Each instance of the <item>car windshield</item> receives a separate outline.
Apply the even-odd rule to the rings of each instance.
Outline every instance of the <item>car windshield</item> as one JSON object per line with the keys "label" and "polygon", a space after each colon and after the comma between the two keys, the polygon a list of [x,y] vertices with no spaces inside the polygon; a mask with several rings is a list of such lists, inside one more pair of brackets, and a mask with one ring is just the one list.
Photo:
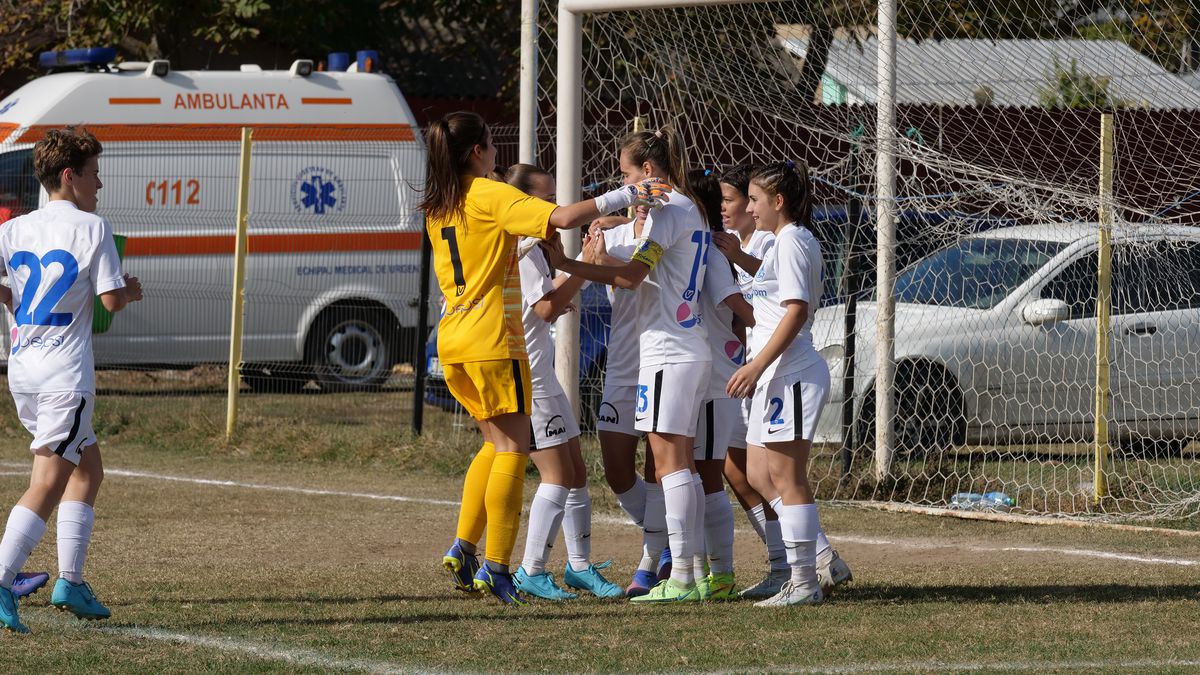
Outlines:
{"label": "car windshield", "polygon": [[966,239],[923,258],[898,276],[895,287],[897,302],[979,309],[988,309],[996,305],[1016,287],[1044,265],[1050,258],[1064,247],[1065,243],[1057,242],[983,237]]}

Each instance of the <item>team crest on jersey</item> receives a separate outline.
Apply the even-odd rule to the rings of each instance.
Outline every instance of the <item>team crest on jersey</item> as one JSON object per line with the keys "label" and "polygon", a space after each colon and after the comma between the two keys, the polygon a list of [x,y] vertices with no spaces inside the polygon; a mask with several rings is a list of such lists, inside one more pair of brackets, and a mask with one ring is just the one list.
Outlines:
{"label": "team crest on jersey", "polygon": [[744,363],[744,347],[740,341],[734,340],[725,342],[724,350],[727,355],[734,364],[741,365]]}
{"label": "team crest on jersey", "polygon": [[699,324],[701,319],[700,315],[694,313],[690,303],[684,302],[679,305],[676,312],[677,323],[684,328],[690,328]]}
{"label": "team crest on jersey", "polygon": [[291,201],[296,212],[318,215],[341,212],[345,209],[346,194],[343,182],[333,171],[319,166],[310,166],[305,168],[296,176],[291,191]]}

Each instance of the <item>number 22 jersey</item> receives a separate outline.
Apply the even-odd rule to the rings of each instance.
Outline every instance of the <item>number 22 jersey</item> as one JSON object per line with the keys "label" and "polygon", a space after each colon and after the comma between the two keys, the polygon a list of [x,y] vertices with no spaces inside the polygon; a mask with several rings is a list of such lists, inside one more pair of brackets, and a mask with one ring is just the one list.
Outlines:
{"label": "number 22 jersey", "polygon": [[33,212],[11,220],[0,226],[0,261],[11,285],[15,325],[10,334],[11,343],[8,364],[10,390],[17,393],[94,392],[94,362],[91,338],[94,296],[125,286],[111,228],[103,218],[80,210],[70,201],[56,200]]}

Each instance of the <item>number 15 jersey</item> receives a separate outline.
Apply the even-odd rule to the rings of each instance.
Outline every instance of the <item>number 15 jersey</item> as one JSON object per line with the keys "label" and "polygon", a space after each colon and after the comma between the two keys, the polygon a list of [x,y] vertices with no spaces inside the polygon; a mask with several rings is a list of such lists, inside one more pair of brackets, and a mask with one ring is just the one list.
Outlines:
{"label": "number 15 jersey", "polygon": [[11,286],[15,325],[12,329],[8,371],[10,390],[17,393],[94,392],[94,363],[91,338],[94,296],[125,286],[111,228],[102,217],[79,210],[72,202],[56,200],[33,212],[11,220],[0,226],[0,262]]}

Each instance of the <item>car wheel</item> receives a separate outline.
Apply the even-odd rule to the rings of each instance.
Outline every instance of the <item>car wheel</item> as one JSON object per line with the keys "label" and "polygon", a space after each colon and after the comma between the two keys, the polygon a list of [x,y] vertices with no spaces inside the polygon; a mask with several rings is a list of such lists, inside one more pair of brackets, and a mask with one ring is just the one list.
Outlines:
{"label": "car wheel", "polygon": [[[900,457],[919,457],[927,453],[940,452],[965,441],[965,419],[962,395],[951,376],[942,368],[926,364],[903,363],[898,365],[895,380],[895,407],[894,430],[895,456]],[[862,407],[857,426],[859,433],[858,444],[860,448],[874,448],[875,420],[874,390],[872,389]]]}
{"label": "car wheel", "polygon": [[303,364],[293,363],[284,364],[274,363],[259,363],[257,364],[244,364],[240,372],[242,380],[255,392],[264,393],[296,393],[302,390],[304,386],[311,378],[311,371]]}
{"label": "car wheel", "polygon": [[318,384],[326,391],[349,391],[379,389],[390,376],[394,360],[387,333],[389,324],[387,312],[381,310],[346,307],[335,307],[323,313],[314,324],[308,340],[308,360]]}

